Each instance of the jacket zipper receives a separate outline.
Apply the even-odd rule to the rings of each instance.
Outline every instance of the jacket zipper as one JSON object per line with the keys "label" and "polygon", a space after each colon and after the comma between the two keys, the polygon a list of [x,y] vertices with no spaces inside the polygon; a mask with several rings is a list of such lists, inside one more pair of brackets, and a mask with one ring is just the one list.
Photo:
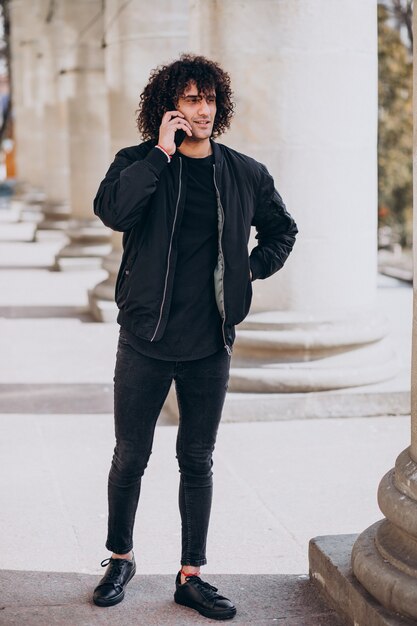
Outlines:
{"label": "jacket zipper", "polygon": [[180,165],[179,180],[179,189],[175,211],[168,254],[167,267],[165,278],[165,282],[162,303],[161,303],[159,319],[154,333],[150,341],[154,341],[156,335],[160,325],[162,317],[164,304],[165,303],[167,287],[169,273],[170,267],[170,261],[172,246],[174,232],[178,213],[178,209],[181,192],[182,183],[181,179],[182,173],[182,160],[179,156]]}
{"label": "jacket zipper", "polygon": [[222,245],[222,241],[224,222],[224,211],[221,203],[219,191],[216,183],[215,170],[215,164],[213,164],[213,177],[214,183],[218,204],[220,208],[222,216],[222,220],[221,229],[219,233],[219,243],[220,253],[223,259],[222,280],[223,303],[222,320],[222,333],[224,342],[224,346],[229,356],[233,355],[231,347],[227,344],[225,336],[225,324],[226,314],[225,309],[224,286],[224,257]]}

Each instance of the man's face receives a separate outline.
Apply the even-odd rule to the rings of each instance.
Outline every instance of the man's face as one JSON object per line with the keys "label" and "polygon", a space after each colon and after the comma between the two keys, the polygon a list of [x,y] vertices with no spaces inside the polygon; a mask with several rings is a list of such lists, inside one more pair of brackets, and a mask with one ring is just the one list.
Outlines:
{"label": "man's face", "polygon": [[199,141],[208,139],[211,136],[217,108],[216,105],[216,96],[215,89],[206,94],[199,93],[195,82],[191,81],[178,100],[177,109],[184,114],[186,120],[191,124],[193,137],[187,137],[190,141],[197,140]]}

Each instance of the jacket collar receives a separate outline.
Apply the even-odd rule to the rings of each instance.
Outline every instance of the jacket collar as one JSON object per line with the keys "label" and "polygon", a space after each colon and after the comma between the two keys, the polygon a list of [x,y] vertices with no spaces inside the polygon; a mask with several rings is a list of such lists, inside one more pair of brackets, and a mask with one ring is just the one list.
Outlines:
{"label": "jacket collar", "polygon": [[[210,143],[212,148],[212,152],[214,157],[214,161],[216,165],[220,165],[222,160],[223,160],[223,155],[220,146],[214,140],[210,138]],[[179,151],[176,151],[173,156],[172,159],[177,159],[179,155]],[[156,142],[153,142],[153,145],[156,145]]]}
{"label": "jacket collar", "polygon": [[[213,151],[214,161],[215,165],[220,167],[222,165],[223,157],[223,152],[219,144],[214,140],[210,137],[210,143]],[[149,140],[139,145],[146,146],[145,150],[148,152],[157,144],[157,140]],[[172,158],[176,162],[179,154],[177,150]]]}

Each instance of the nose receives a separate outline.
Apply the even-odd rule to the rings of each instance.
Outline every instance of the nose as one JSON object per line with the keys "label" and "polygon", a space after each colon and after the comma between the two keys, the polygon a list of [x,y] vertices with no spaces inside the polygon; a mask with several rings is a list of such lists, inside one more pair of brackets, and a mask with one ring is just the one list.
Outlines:
{"label": "nose", "polygon": [[198,114],[200,115],[204,115],[209,116],[210,113],[210,109],[208,104],[205,98],[203,97],[200,102],[198,110]]}

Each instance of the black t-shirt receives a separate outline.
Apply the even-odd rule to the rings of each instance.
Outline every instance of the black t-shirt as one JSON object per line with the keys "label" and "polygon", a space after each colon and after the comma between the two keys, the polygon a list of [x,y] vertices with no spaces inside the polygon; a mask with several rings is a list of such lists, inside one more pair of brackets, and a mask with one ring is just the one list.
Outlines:
{"label": "black t-shirt", "polygon": [[209,356],[223,347],[221,320],[215,298],[213,273],[217,263],[218,245],[217,205],[213,177],[213,157],[192,158],[181,155],[186,164],[188,172],[185,203],[177,244],[178,250],[172,298],[166,330],[161,340],[157,342],[148,342],[123,329],[124,335],[134,349],[147,356],[164,360],[194,360]]}

